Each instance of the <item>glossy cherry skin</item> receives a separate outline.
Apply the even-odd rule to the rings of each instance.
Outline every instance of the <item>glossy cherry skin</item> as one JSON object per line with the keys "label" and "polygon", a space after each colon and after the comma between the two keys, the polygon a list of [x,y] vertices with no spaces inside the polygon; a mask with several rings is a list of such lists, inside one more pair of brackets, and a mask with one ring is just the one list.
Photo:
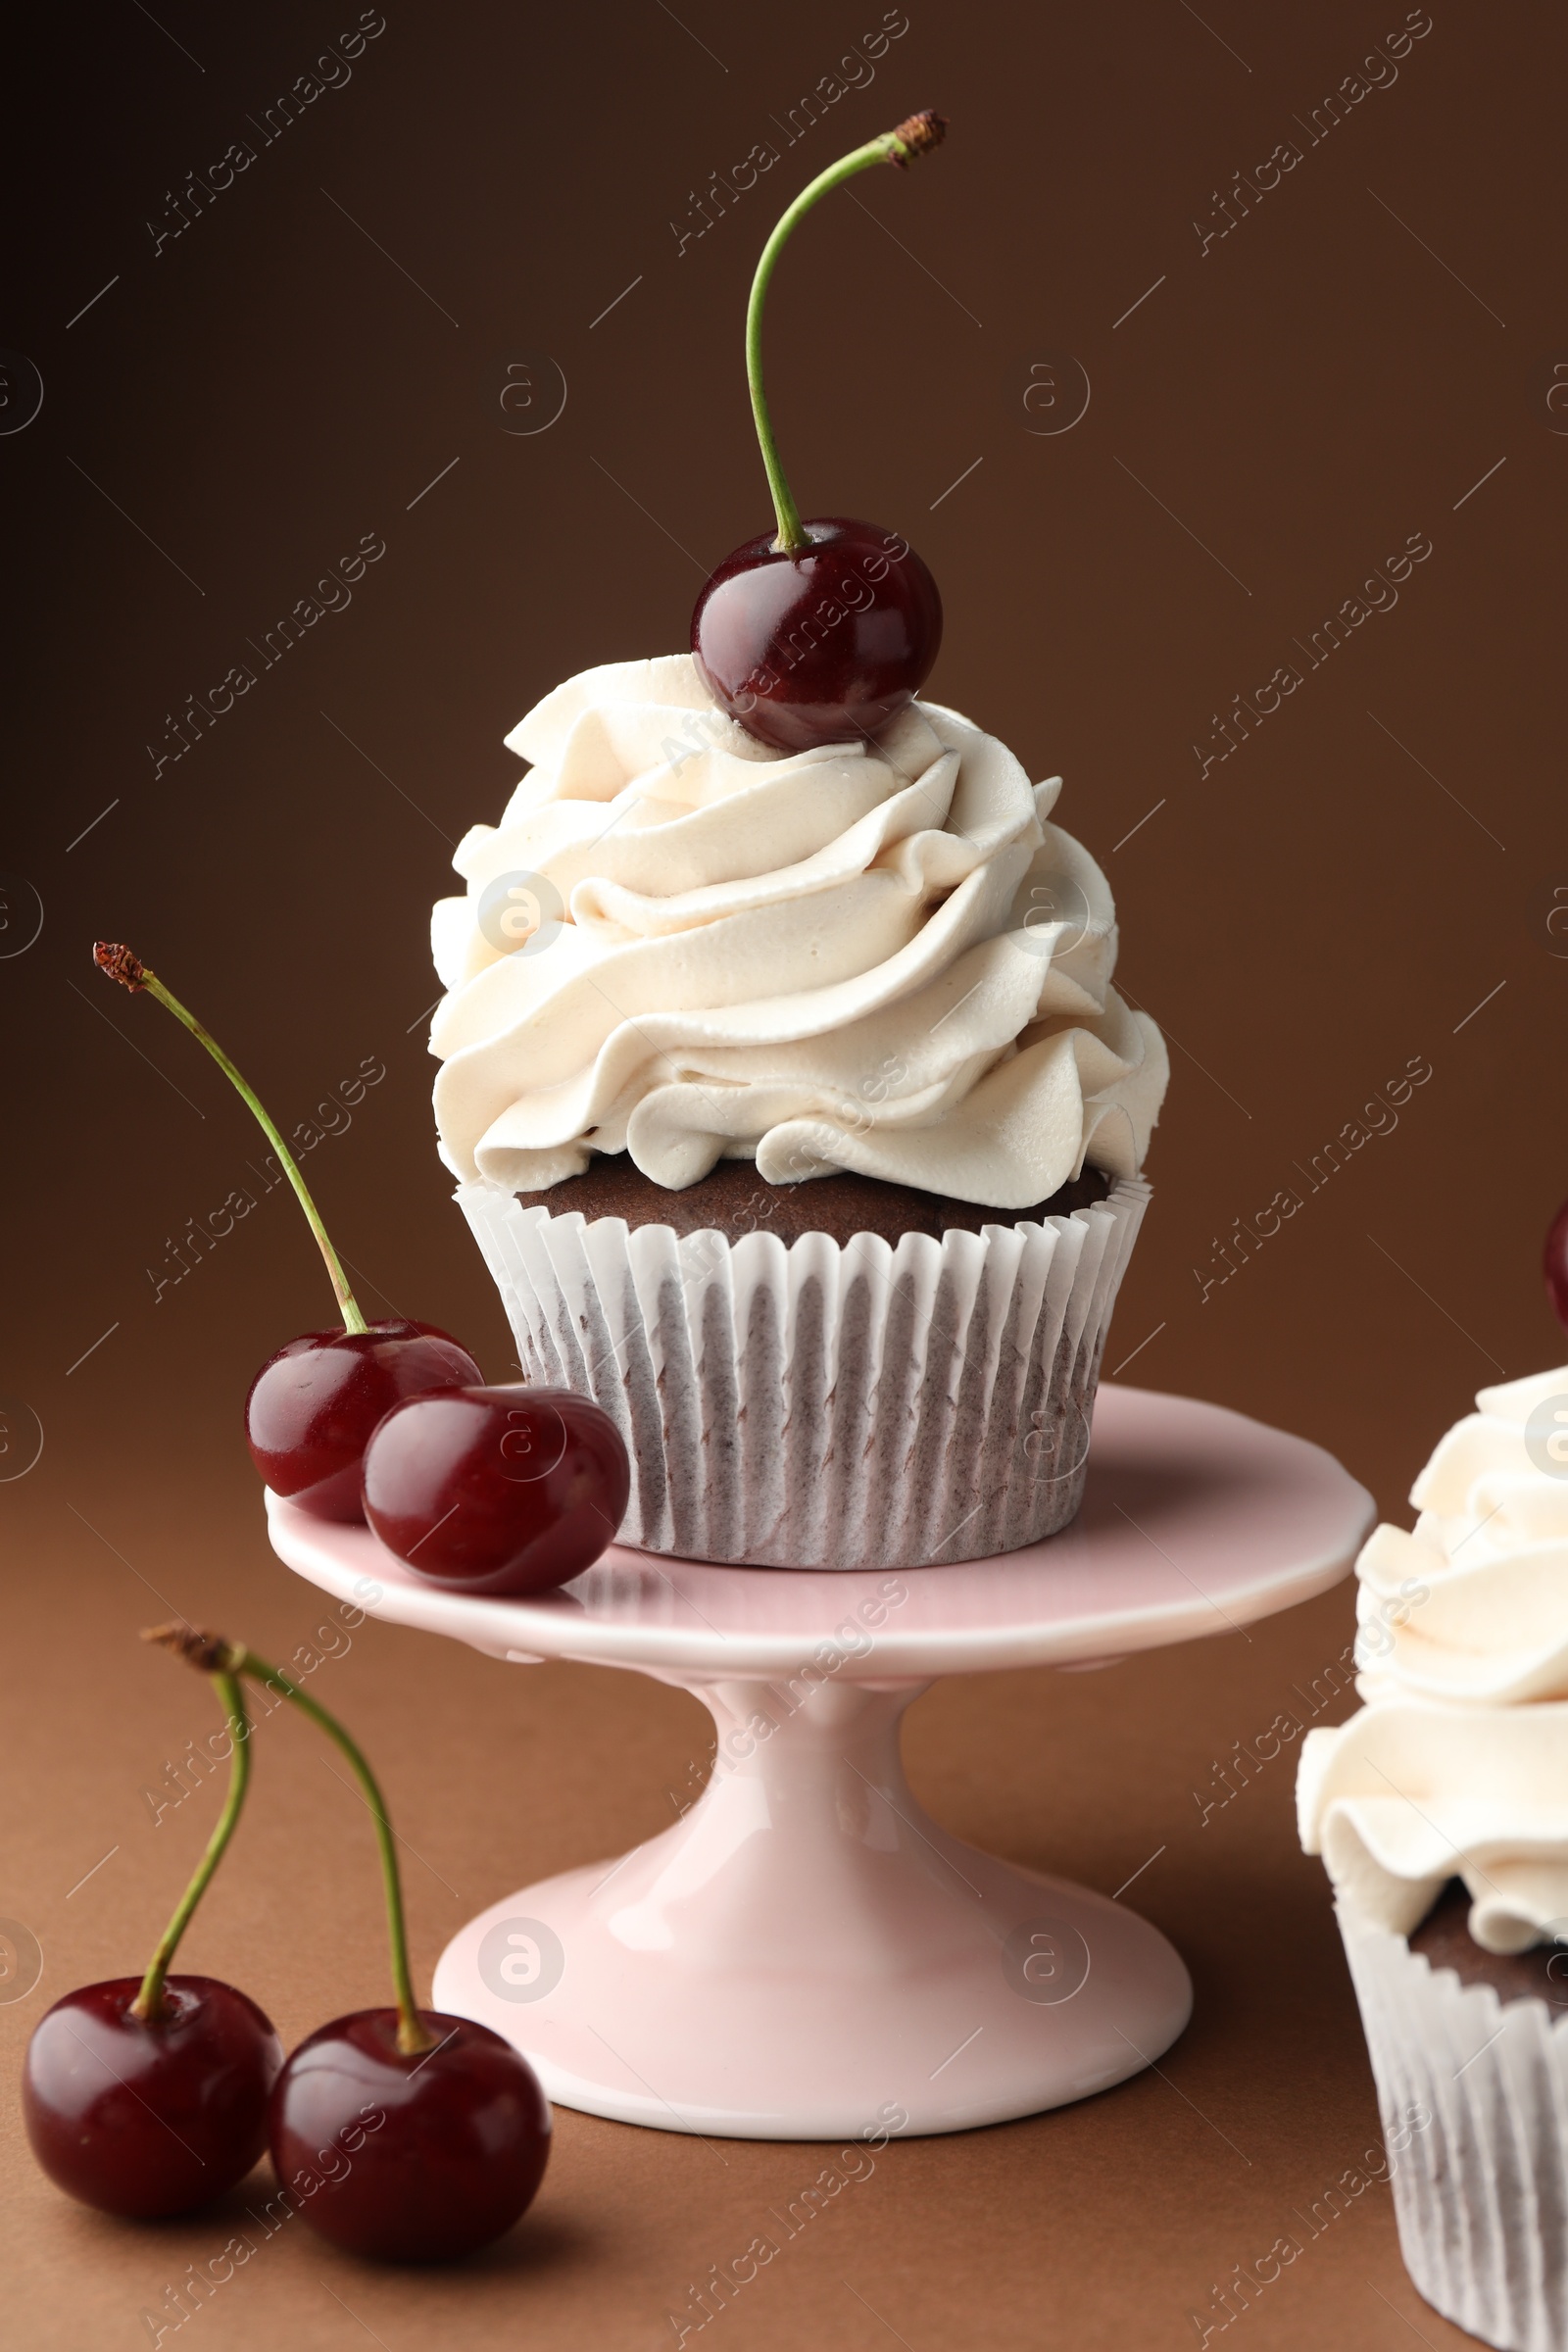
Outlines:
{"label": "glossy cherry skin", "polygon": [[1548,1298],[1559,1322],[1568,1330],[1568,1200],[1557,1213],[1547,1233],[1544,1255],[1544,1269]]}
{"label": "glossy cherry skin", "polygon": [[833,516],[804,523],[812,546],[792,556],[777,552],[766,536],[736,549],[706,582],[693,612],[691,642],[699,672],[717,703],[760,740],[788,752],[872,737],[912,699],[936,662],[943,626],[941,599],[931,572],[900,535],[862,521]]}
{"label": "glossy cherry skin", "polygon": [[253,1461],[267,1485],[314,1516],[346,1523],[362,1519],[361,1482],[365,1449],[377,1423],[396,1402],[409,1396],[482,1382],[481,1369],[457,1341],[434,1326],[388,1319],[356,1336],[338,1328],[303,1334],[276,1351],[258,1372],[246,1398],[245,1427]]}
{"label": "glossy cherry skin", "polygon": [[381,1542],[419,1574],[450,1589],[491,1595],[517,1595],[558,1587],[593,1563],[616,1535],[629,1495],[630,1469],[625,1446],[610,1416],[588,1398],[561,1390],[480,1386],[406,1399],[383,1418],[367,1448],[364,1478],[365,1516]]}
{"label": "glossy cherry skin", "polygon": [[268,2101],[284,2060],[281,2041],[264,2012],[242,1992],[211,1977],[171,1975],[165,1983],[165,2015],[146,2025],[129,2013],[142,1982],[132,1977],[94,1984],[66,1995],[46,2013],[32,2034],[23,2070],[23,2103],[26,2129],[37,2162],[57,2185],[88,2205],[128,2218],[161,2218],[196,2210],[223,2194],[247,2175],[266,2147]]}
{"label": "glossy cherry skin", "polygon": [[511,2045],[482,2024],[435,2012],[419,2012],[438,2046],[418,2056],[397,2050],[397,2012],[389,2008],[353,2013],[318,2029],[290,2055],[271,2095],[268,2130],[276,2175],[307,2221],[325,2237],[350,2252],[381,2259],[425,2262],[456,2258],[488,2243],[511,2227],[529,2206],[546,2169],[552,2130],[552,2114],[534,2073]]}

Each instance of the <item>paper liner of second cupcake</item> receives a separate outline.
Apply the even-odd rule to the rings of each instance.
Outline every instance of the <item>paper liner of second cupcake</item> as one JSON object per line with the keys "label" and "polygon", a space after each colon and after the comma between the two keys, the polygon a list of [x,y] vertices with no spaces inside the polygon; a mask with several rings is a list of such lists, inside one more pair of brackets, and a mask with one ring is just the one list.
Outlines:
{"label": "paper liner of second cupcake", "polygon": [[1439,2312],[1483,2340],[1511,2352],[1568,2352],[1568,1984],[1562,2011],[1533,1997],[1503,2002],[1488,1984],[1467,1985],[1341,1898],[1336,1909],[1365,2030],[1386,2135],[1402,2258],[1418,2290]]}
{"label": "paper liner of second cupcake", "polygon": [[457,1196],[504,1298],[524,1378],[592,1396],[618,1424],[633,1461],[633,1493],[620,1540],[655,1552],[747,1564],[854,1569],[917,1565],[994,1555],[1056,1531],[1081,1499],[1093,1401],[1110,1310],[1150,1194],[1142,1179],[1118,1179],[1104,1202],[1038,1223],[900,1238],[806,1236],[790,1247],[762,1230],[732,1243],[711,1230],[677,1239],[671,1228],[525,1208],[499,1187],[467,1184]]}

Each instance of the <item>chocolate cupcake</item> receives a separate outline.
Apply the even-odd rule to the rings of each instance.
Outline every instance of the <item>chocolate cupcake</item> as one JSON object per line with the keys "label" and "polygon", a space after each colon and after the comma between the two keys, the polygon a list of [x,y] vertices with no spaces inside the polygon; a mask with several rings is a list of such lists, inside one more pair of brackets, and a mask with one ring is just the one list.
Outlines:
{"label": "chocolate cupcake", "polygon": [[1477,1410],[1446,1435],[1411,1492],[1421,1515],[1412,1534],[1380,1526],[1358,1560],[1358,1688],[1367,1704],[1342,1728],[1307,1734],[1298,1788],[1303,1846],[1322,1855],[1337,1892],[1337,1914],[1361,2010],[1389,2145],[1402,2254],[1417,2288],[1445,2317],[1509,2352],[1561,2352],[1568,2340],[1568,1473],[1554,1451],[1568,1418],[1568,1368],[1481,1392]]}
{"label": "chocolate cupcake", "polygon": [[908,1566],[993,1554],[1054,1533],[1077,1508],[1105,1325],[1148,1195],[1139,1172],[1168,1073],[1158,1030],[1110,987],[1117,941],[1108,887],[1083,849],[1048,821],[1060,779],[1034,788],[1010,753],[953,712],[916,701],[873,740],[785,755],[756,740],[714,706],[686,656],[591,671],[549,696],[507,740],[532,763],[498,827],[471,831],[454,860],[468,890],[434,910],[435,958],[447,991],[432,1027],[440,1151],[506,1302],[524,1376],[587,1392],[618,1419],[635,1465],[623,1541],[661,1551],[765,1566]]}

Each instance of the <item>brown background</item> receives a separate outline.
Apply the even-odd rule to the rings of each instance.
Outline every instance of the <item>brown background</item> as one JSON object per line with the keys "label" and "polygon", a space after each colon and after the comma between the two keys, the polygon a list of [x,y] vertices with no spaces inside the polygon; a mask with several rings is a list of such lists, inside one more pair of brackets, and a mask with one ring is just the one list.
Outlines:
{"label": "brown background", "polygon": [[[1561,1353],[1538,1282],[1539,1238],[1568,1180],[1560,1063],[1568,894],[1555,697],[1567,446],[1545,402],[1562,324],[1558,11],[1434,4],[1432,29],[1328,137],[1298,124],[1404,16],[1397,4],[960,8],[919,0],[875,74],[684,254],[668,226],[881,17],[876,6],[388,9],[355,68],[155,259],[146,223],[355,19],[350,5],[232,14],[169,1],[71,17],[14,78],[8,342],[43,372],[43,412],[0,448],[18,603],[4,866],[41,897],[42,935],[1,964],[11,1146],[3,1389],[42,1419],[42,1460],[0,1491],[6,1564],[3,1911],[42,1939],[42,1984],[4,2009],[5,2317],[18,2344],[144,2344],[143,2311],[230,2234],[229,2216],[132,2230],[68,2205],[30,2168],[11,2087],[30,2025],[72,1984],[139,1966],[209,1826],[206,1795],[153,1824],[140,1792],[207,1723],[202,1692],[133,1636],[175,1609],[286,1652],[320,1612],[270,1555],[237,1420],[244,1382],[271,1346],[325,1314],[320,1269],[277,1193],[155,1304],[167,1243],[245,1181],[256,1140],[220,1079],[151,1004],[112,994],[86,961],[94,934],[128,938],[197,1005],[290,1125],[368,1054],[389,1074],[307,1165],[368,1296],[454,1327],[502,1374],[506,1330],[430,1147],[424,925],[453,839],[498,810],[516,769],[500,736],[552,683],[595,662],[679,648],[703,571],[766,518],[738,363],[751,262],[783,198],[840,151],[927,102],[954,118],[948,150],[906,178],[876,173],[799,235],[769,314],[774,410],[804,511],[859,513],[907,530],[943,583],[949,635],[932,688],[1066,782],[1060,816],[1105,864],[1123,913],[1125,985],[1168,1025],[1175,1077],[1152,1164],[1158,1198],[1119,1310],[1111,1362],[1157,1330],[1130,1376],[1244,1407],[1331,1446],[1397,1516],[1413,1471],[1479,1384]],[[1180,2345],[1232,2265],[1251,2265],[1376,2137],[1371,2082],[1319,1868],[1295,1847],[1288,1751],[1203,1827],[1196,1794],[1349,1639],[1348,1590],[1262,1629],[1079,1678],[1030,1673],[946,1684],[914,1707],[906,1745],[919,1793],[955,1832],[1111,1890],[1155,1850],[1137,1898],[1192,1962],[1198,2014],[1161,2073],[1042,2120],[899,2147],[752,2286],[711,2334],[731,2346]],[[513,2239],[460,2275],[386,2277],[287,2230],[188,2324],[209,2346],[657,2346],[706,2267],[728,2262],[820,2161],[814,2149],[662,2137],[564,2112],[546,2189]],[[695,1703],[639,1678],[560,1666],[514,1675],[452,1646],[368,1624],[321,1682],[380,1760],[409,1841],[417,1965],[498,1893],[653,1832],[705,1741]],[[267,1731],[254,1815],[186,1949],[262,1999],[287,2037],[384,1994],[373,1877],[360,1810],[290,1723]],[[1408,2286],[1382,2186],[1324,2231],[1238,2328],[1254,2347],[1459,2342]],[[387,544],[353,595],[156,781],[147,746],[368,531]],[[1235,756],[1200,779],[1193,746],[1414,532],[1434,553]],[[1195,1271],[1414,1055],[1433,1077],[1231,1282],[1201,1298]],[[565,372],[566,412],[541,435],[500,430],[495,368],[542,350]],[[1031,433],[1030,366],[1066,351],[1089,374],[1091,407],[1070,432]],[[1200,251],[1218,192],[1294,136],[1302,162],[1227,238]],[[11,942],[30,932],[32,900],[12,884]]]}

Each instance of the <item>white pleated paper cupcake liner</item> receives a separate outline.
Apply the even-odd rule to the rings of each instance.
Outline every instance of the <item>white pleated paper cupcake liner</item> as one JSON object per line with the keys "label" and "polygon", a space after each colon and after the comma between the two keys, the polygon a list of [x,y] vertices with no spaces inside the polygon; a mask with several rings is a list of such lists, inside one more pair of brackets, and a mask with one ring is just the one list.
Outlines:
{"label": "white pleated paper cupcake liner", "polygon": [[1490,2344],[1515,2352],[1568,2352],[1568,2014],[1533,1997],[1502,2001],[1489,1985],[1462,1985],[1452,1970],[1435,1969],[1401,1937],[1341,1903],[1337,1912],[1365,2029],[1388,2143],[1397,2149],[1393,2185],[1401,2253],[1414,2284],[1441,2314]]}
{"label": "white pleated paper cupcake liner", "polygon": [[617,1422],[633,1461],[632,1493],[619,1540],[655,1552],[751,1565],[847,1569],[920,1565],[989,1556],[1055,1533],[1080,1502],[1094,1397],[1111,1307],[1150,1195],[1142,1179],[1118,1179],[1104,1202],[1037,1223],[900,1238],[805,1236],[790,1247],[761,1231],[737,1240],[526,1207],[496,1186],[466,1185],[457,1196],[504,1298],[525,1379],[593,1396]]}

